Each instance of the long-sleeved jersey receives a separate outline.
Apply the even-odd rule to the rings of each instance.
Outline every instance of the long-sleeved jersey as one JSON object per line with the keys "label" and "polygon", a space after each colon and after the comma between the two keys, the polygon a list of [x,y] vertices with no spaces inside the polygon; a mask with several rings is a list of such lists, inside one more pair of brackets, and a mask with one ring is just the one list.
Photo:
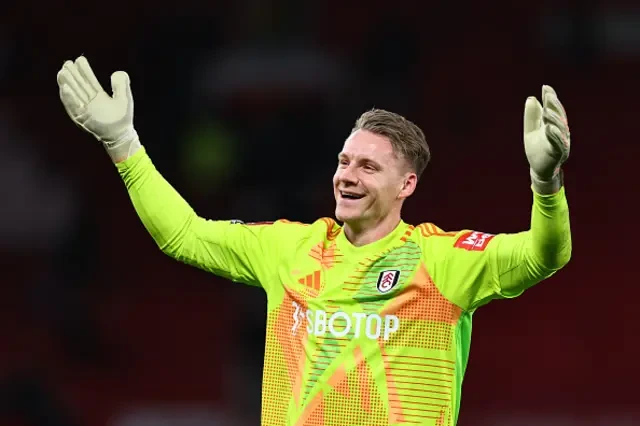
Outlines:
{"label": "long-sleeved jersey", "polygon": [[279,220],[272,223],[248,224],[237,221],[203,220],[160,175],[143,149],[117,166],[140,218],[161,249],[173,258],[234,281],[262,287],[268,296],[267,333],[263,373],[262,424],[266,426],[324,426],[455,425],[460,407],[462,382],[469,354],[473,311],[493,299],[514,297],[559,270],[570,259],[571,245],[568,209],[564,189],[554,195],[533,195],[531,229],[517,234],[492,234],[471,231],[445,232],[429,222],[414,226],[401,221],[391,233],[376,242],[358,247],[351,244],[339,224],[327,217],[308,224]]}

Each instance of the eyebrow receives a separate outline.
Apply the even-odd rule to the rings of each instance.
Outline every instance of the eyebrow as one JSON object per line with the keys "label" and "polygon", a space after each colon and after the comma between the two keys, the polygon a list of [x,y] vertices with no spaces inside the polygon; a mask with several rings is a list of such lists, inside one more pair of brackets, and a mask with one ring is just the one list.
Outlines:
{"label": "eyebrow", "polygon": [[373,165],[378,168],[382,168],[382,164],[372,159],[368,158],[365,158],[360,161],[363,161],[365,163],[369,163]]}
{"label": "eyebrow", "polygon": [[[360,162],[369,163],[380,169],[382,168],[382,165],[378,162],[370,158],[364,157],[366,158],[360,158],[358,161]],[[338,160],[345,159],[350,159],[349,155],[343,152],[342,152],[338,154]]]}

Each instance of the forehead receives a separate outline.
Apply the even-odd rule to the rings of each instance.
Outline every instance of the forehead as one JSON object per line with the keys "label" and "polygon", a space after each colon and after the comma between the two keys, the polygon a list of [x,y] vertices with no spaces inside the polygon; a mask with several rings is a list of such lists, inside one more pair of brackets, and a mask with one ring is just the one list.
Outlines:
{"label": "forehead", "polygon": [[355,158],[370,159],[387,163],[396,159],[392,144],[388,139],[384,137],[365,130],[357,130],[348,137],[344,144],[341,154],[346,155],[351,158]]}

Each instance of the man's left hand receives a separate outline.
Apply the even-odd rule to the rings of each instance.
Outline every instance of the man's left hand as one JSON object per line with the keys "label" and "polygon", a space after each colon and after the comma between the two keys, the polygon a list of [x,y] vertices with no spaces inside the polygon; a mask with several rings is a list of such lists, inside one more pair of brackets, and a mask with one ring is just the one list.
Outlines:
{"label": "man's left hand", "polygon": [[562,185],[562,178],[560,168],[567,159],[570,151],[570,133],[566,113],[553,88],[545,85],[542,89],[542,104],[534,97],[530,97],[526,100],[524,116],[524,142],[526,155],[530,165],[533,188],[536,192],[543,194],[550,194],[558,191]]}

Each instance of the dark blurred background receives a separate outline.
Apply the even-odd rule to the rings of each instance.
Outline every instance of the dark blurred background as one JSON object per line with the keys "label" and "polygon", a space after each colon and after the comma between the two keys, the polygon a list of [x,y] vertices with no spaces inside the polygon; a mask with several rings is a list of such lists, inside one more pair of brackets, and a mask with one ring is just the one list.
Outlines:
{"label": "dark blurred background", "polygon": [[136,103],[135,125],[156,166],[202,216],[220,219],[309,221],[334,214],[331,184],[336,155],[359,113],[374,106],[402,113],[424,128],[434,156],[414,197],[406,205],[405,220],[411,223],[432,222],[447,230],[470,228],[488,232],[512,232],[528,229],[531,203],[527,163],[522,146],[522,115],[526,96],[540,96],[542,84],[554,85],[570,116],[573,146],[565,176],[572,217],[574,255],[567,269],[513,301],[493,303],[476,312],[470,363],[463,390],[460,426],[640,425],[638,300],[640,291],[637,269],[637,186],[640,55],[640,3],[620,1],[454,2],[278,0],[182,1],[115,0],[103,2],[25,0],[4,5],[0,21],[0,415],[1,426],[159,426],[258,425],[266,301],[260,290],[231,283],[178,263],[161,254],[140,223],[113,165],[97,141],[74,126],[59,103],[56,74],[64,61],[85,53],[107,91],[112,71],[128,71]]}

